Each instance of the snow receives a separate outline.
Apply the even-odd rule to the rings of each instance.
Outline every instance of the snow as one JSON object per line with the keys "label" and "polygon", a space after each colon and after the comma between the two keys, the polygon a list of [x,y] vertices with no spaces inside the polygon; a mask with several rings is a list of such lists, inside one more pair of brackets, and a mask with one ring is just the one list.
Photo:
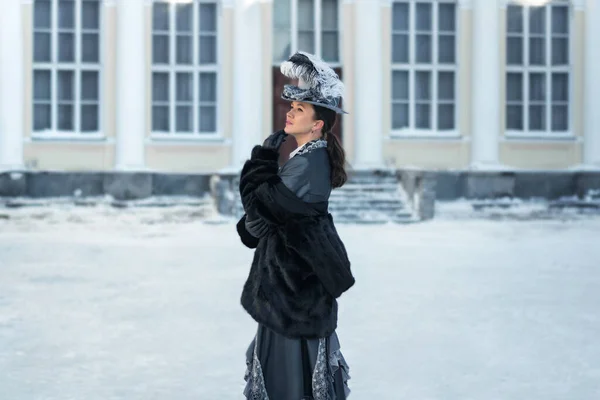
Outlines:
{"label": "snow", "polygon": [[[349,250],[357,285],[341,297],[338,333],[351,372],[351,399],[480,400],[535,399],[600,399],[600,318],[599,217],[572,213],[536,218],[522,210],[475,214],[467,203],[439,204],[438,218],[429,222],[405,225],[338,225],[338,229]],[[232,223],[209,225],[193,206],[123,210],[102,208],[52,207],[0,210],[0,398],[13,400],[206,399],[232,400],[242,398],[245,352],[257,327],[238,303],[252,257],[252,251],[241,246]]]}

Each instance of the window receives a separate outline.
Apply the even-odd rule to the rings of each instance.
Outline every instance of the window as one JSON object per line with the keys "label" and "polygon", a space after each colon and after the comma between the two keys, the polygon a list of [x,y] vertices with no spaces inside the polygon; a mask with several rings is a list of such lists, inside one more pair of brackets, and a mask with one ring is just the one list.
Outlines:
{"label": "window", "polygon": [[34,0],[33,45],[33,131],[42,134],[79,134],[83,136],[98,132],[100,128],[100,46],[101,4],[100,0]]}
{"label": "window", "polygon": [[303,51],[317,55],[325,61],[333,64],[338,63],[340,58],[339,43],[339,0],[275,0],[274,7],[273,62],[277,64],[289,58],[289,56],[297,51]]}
{"label": "window", "polygon": [[506,80],[506,131],[517,133],[566,133],[569,129],[569,93],[570,89],[569,42],[569,7],[567,2],[556,2],[542,7],[532,7],[513,5],[507,6],[506,61],[507,65]]}
{"label": "window", "polygon": [[218,130],[217,117],[218,56],[217,45],[217,1],[198,0],[191,3],[184,3],[157,1],[153,2],[152,47],[152,130],[155,134],[181,135],[216,134]]}
{"label": "window", "polygon": [[392,130],[402,133],[453,131],[456,129],[456,58],[457,28],[456,5],[454,1],[394,1],[392,12]]}

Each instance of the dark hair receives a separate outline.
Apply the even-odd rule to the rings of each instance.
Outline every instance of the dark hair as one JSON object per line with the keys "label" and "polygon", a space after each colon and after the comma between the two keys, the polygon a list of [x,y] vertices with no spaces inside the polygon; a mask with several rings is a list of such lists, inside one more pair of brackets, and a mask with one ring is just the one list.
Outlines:
{"label": "dark hair", "polygon": [[329,155],[331,170],[331,180],[333,188],[338,188],[344,185],[347,180],[347,174],[345,170],[346,159],[345,152],[339,139],[336,135],[331,132],[336,123],[337,115],[335,111],[327,108],[314,105],[315,116],[315,120],[322,120],[324,124],[322,131],[324,137],[327,141],[327,150]]}

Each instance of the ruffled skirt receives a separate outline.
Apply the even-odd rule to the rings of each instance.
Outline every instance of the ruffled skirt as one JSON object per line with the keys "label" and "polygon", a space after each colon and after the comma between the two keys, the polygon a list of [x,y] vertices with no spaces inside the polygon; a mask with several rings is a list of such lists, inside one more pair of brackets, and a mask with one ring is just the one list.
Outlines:
{"label": "ruffled skirt", "polygon": [[[349,374],[349,368],[340,350],[340,344],[336,332],[326,338],[306,340],[306,350],[307,356],[303,357],[302,340],[287,338],[259,324],[257,334],[247,350],[246,357],[247,370],[245,375],[246,385],[244,392],[245,397],[250,400],[299,400],[304,399],[307,386],[311,388],[312,400],[344,400],[349,396],[350,390],[348,386]],[[310,371],[312,371],[311,382],[303,382],[306,378],[304,360],[308,360]]]}

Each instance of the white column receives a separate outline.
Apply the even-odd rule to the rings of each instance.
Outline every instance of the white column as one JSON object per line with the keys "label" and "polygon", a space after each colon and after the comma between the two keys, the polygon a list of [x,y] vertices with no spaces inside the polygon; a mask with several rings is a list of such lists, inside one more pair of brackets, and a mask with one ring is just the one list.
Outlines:
{"label": "white column", "polygon": [[23,168],[23,106],[24,76],[22,16],[21,11],[22,3],[18,0],[6,0],[1,2],[0,21],[0,170],[14,170]]}
{"label": "white column", "polygon": [[145,48],[146,50],[146,36],[145,23],[146,9],[145,0],[118,0],[117,5],[117,27],[116,62],[117,66],[116,111],[116,169],[123,170],[136,170],[144,168],[144,141],[146,125],[145,104],[147,95],[145,82],[147,70]]}
{"label": "white column", "polygon": [[382,52],[381,2],[372,0],[356,0],[355,7],[355,29],[354,36],[356,40],[354,55],[355,74],[354,81],[354,105],[352,110],[354,114],[355,150],[355,168],[379,168],[383,166],[383,128],[382,113],[384,105],[382,98],[382,75],[383,71]]}
{"label": "white column", "polygon": [[473,0],[473,32],[472,91],[472,134],[471,167],[482,169],[498,167],[499,139],[499,131],[501,126],[499,97],[500,89],[500,56],[498,47],[500,41],[499,22],[500,10],[498,0]]}
{"label": "white column", "polygon": [[584,166],[595,168],[600,168],[600,56],[600,52],[596,41],[600,36],[600,4],[598,0],[587,0],[585,12],[585,85],[584,92],[585,99],[584,122]]}
{"label": "white column", "polygon": [[234,36],[233,57],[234,61],[233,70],[233,103],[229,114],[233,120],[232,145],[232,168],[241,168],[245,160],[249,158],[252,147],[260,143],[263,131],[263,109],[262,105],[263,81],[263,64],[261,29],[261,5],[259,1],[239,0],[234,0]]}

